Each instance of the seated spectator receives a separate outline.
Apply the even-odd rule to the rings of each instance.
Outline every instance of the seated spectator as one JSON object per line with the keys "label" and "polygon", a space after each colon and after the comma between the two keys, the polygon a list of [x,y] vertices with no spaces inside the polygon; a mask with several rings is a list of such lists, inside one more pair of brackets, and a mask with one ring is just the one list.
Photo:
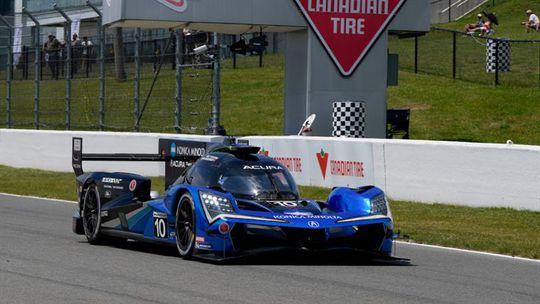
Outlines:
{"label": "seated spectator", "polygon": [[467,24],[465,27],[465,32],[467,33],[471,32],[475,29],[478,28],[483,27],[484,23],[484,18],[483,20],[482,14],[478,14],[477,17],[478,18],[476,23],[472,24]]}
{"label": "seated spectator", "polygon": [[540,21],[537,15],[533,13],[533,11],[529,9],[529,10],[526,11],[526,13],[528,17],[528,21],[522,22],[521,24],[525,26],[528,32],[532,29],[534,29],[536,31],[538,31],[540,27]]}
{"label": "seated spectator", "polygon": [[490,20],[486,20],[481,27],[478,27],[468,32],[470,34],[472,34],[476,32],[480,32],[480,36],[487,35],[491,33],[492,33],[492,23]]}

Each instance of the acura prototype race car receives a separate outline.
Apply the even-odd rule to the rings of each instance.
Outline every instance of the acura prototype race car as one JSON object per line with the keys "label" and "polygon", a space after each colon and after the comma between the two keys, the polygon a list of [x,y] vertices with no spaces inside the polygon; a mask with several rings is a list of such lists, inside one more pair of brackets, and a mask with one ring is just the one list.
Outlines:
{"label": "acura prototype race car", "polygon": [[[373,254],[380,257],[391,257],[394,235],[393,219],[384,193],[380,188],[370,186],[355,188],[335,187],[325,202],[300,198],[296,183],[289,172],[283,165],[269,157],[258,154],[259,148],[247,145],[227,144],[166,139],[160,139],[158,154],[86,154],[82,152],[82,138],[73,138],[72,164],[76,174],[79,199],[78,211],[73,215],[73,230],[76,234],[85,235],[89,243],[94,244],[113,239],[135,240],[175,246],[182,258],[198,257],[217,261],[264,252],[284,249],[315,251],[343,250]],[[136,174],[99,172],[83,173],[82,161],[152,161],[165,163],[166,194],[161,197],[151,192],[151,179]]]}

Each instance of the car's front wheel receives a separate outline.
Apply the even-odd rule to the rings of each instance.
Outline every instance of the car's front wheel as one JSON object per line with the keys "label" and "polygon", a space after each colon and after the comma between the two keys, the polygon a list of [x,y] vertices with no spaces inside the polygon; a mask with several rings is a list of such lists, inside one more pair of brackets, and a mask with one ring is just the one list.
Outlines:
{"label": "car's front wheel", "polygon": [[101,204],[98,189],[95,184],[91,184],[86,187],[84,192],[83,203],[81,211],[81,215],[83,223],[84,232],[89,243],[94,244],[100,243],[102,236],[100,232],[101,218]]}
{"label": "car's front wheel", "polygon": [[176,243],[180,256],[185,259],[191,258],[194,250],[195,244],[196,223],[195,210],[193,200],[190,194],[186,193],[180,198],[176,212]]}

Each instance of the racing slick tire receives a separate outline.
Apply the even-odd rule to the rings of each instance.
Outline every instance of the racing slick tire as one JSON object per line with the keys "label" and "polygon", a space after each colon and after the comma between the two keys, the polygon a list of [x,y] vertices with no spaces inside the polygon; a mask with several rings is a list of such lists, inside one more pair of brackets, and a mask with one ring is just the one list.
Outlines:
{"label": "racing slick tire", "polygon": [[81,210],[81,215],[83,223],[84,232],[87,239],[90,244],[99,244],[103,241],[103,237],[100,230],[101,226],[101,203],[97,186],[95,184],[91,184],[86,187],[84,191],[83,204]]}
{"label": "racing slick tire", "polygon": [[176,211],[176,243],[179,254],[184,259],[189,259],[192,257],[195,246],[196,220],[193,200],[190,194],[186,193],[181,196]]}

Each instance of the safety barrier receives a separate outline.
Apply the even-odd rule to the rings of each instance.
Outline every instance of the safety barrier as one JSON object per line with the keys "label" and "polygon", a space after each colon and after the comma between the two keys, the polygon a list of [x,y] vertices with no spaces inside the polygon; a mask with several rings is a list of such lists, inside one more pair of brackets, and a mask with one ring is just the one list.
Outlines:
{"label": "safety barrier", "polygon": [[[287,136],[283,137],[246,137],[241,139],[263,148],[260,152],[276,159],[291,171],[299,184],[324,187],[343,186],[357,187],[363,185],[374,184],[384,189],[390,198],[420,202],[457,204],[479,207],[504,207],[540,211],[540,193],[539,189],[540,171],[540,146],[447,142],[374,139],[355,139]],[[85,150],[89,153],[106,152],[129,153],[157,153],[158,139],[164,137],[211,141],[223,141],[222,137],[144,133],[133,133],[15,130],[0,129],[0,164],[9,166],[71,172],[71,138],[78,135],[84,138]],[[162,164],[138,163],[88,163],[85,170],[127,171],[152,176],[164,175]]]}

